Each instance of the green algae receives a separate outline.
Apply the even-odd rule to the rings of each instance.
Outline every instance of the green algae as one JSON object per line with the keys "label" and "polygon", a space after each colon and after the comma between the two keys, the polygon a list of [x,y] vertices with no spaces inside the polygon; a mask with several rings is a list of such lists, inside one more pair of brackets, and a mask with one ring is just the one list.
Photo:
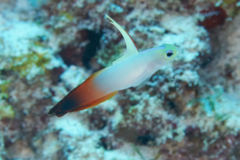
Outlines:
{"label": "green algae", "polygon": [[2,80],[0,80],[0,91],[1,91],[0,95],[0,99],[4,98],[8,98],[7,90],[10,85],[10,81]]}
{"label": "green algae", "polygon": [[13,62],[10,66],[10,70],[12,70],[18,73],[19,73],[20,77],[25,78],[29,74],[31,74],[31,69],[32,71],[33,67],[40,71],[39,73],[42,74],[44,74],[46,69],[46,64],[50,62],[50,59],[46,57],[46,53],[41,54],[33,51],[33,52],[26,55],[21,56],[12,58]]}
{"label": "green algae", "polygon": [[228,5],[238,2],[238,0],[223,0],[223,3],[227,5]]}
{"label": "green algae", "polygon": [[74,17],[71,13],[67,12],[61,12],[60,15],[61,16],[65,18],[69,21],[71,21],[75,18]]}
{"label": "green algae", "polygon": [[144,156],[142,154],[138,148],[138,147],[133,144],[132,146],[136,153],[140,156],[141,160],[145,160]]}
{"label": "green algae", "polygon": [[223,105],[221,104],[223,93],[224,93],[223,89],[218,86],[213,89],[214,93],[214,94],[209,95],[202,97],[198,99],[192,100],[189,103],[189,105],[192,106],[199,104],[202,110],[204,110],[206,113],[206,115],[211,117],[212,116],[218,121],[222,122],[228,119],[231,116],[222,113],[218,111],[219,105]]}
{"label": "green algae", "polygon": [[11,105],[9,105],[5,102],[1,102],[0,100],[0,120],[3,118],[14,118],[15,117],[15,113]]}
{"label": "green algae", "polygon": [[237,14],[238,16],[238,14],[240,10],[238,5],[237,5],[239,2],[239,0],[223,0],[221,6],[222,7],[227,11],[229,17],[235,17]]}
{"label": "green algae", "polygon": [[3,118],[14,118],[15,114],[15,113],[11,105],[8,104],[5,99],[7,99],[9,96],[7,91],[10,85],[10,81],[2,80],[0,80],[0,121]]}
{"label": "green algae", "polygon": [[212,95],[209,95],[202,97],[198,99],[196,99],[189,101],[188,106],[194,106],[199,104],[203,111],[204,110],[206,112],[207,116],[211,116],[215,115],[215,111],[217,106],[216,107],[216,102],[221,95],[222,93],[222,91],[216,90],[214,91],[218,92]]}

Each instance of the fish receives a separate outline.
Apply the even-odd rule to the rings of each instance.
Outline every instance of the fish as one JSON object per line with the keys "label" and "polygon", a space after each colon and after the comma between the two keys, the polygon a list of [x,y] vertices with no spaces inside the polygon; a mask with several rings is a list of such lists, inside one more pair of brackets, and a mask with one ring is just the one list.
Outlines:
{"label": "fish", "polygon": [[158,70],[170,62],[175,59],[178,54],[178,49],[176,46],[169,44],[163,44],[160,46],[139,52],[137,48],[135,43],[130,35],[115,21],[107,15],[106,16],[115,27],[119,30],[123,37],[126,44],[126,50],[124,55],[115,61],[109,66],[101,70],[94,73],[81,84],[71,91],[61,100],[52,108],[50,109],[49,114],[54,114],[58,117],[61,117],[67,113],[71,112],[75,112],[93,107],[111,98],[118,93],[118,91],[126,89],[132,87],[136,87],[140,85],[150,77]]}

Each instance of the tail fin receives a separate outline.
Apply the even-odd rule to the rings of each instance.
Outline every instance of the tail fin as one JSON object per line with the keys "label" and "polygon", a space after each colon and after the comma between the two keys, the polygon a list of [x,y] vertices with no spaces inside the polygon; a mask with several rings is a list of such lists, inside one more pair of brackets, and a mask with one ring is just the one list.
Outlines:
{"label": "tail fin", "polygon": [[69,112],[67,111],[61,110],[60,107],[60,102],[57,104],[51,109],[50,110],[48,113],[49,114],[55,114],[57,117],[61,117],[67,113]]}
{"label": "tail fin", "polygon": [[111,93],[110,93],[98,99],[92,101],[88,104],[87,104],[80,106],[74,105],[73,100],[69,101],[68,101],[65,99],[64,99],[54,106],[48,113],[49,114],[53,114],[54,112],[57,117],[61,117],[67,113],[70,112],[75,112],[86,109],[93,107],[109,99],[114,96],[114,95],[118,93],[118,91],[116,91]]}
{"label": "tail fin", "polygon": [[93,79],[103,71],[108,68],[106,68],[104,69],[99,71],[90,76],[87,80],[74,89],[58,103],[49,111],[49,114],[54,114],[58,117],[60,117],[64,115],[69,112],[75,112],[81,110],[82,110],[93,107],[101,103],[114,96],[118,91],[113,92],[108,94],[106,94],[96,88],[96,87],[92,82]]}
{"label": "tail fin", "polygon": [[111,98],[119,92],[117,91],[110,93],[98,99],[93,101],[87,105],[82,106],[75,109],[70,112],[76,112],[82,110],[83,110],[94,107],[103,102]]}

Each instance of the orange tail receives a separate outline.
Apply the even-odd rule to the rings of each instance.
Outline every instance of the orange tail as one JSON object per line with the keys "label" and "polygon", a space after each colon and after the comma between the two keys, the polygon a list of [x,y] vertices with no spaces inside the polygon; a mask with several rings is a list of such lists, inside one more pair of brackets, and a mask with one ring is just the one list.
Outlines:
{"label": "orange tail", "polygon": [[84,82],[80,85],[74,89],[58,103],[49,111],[49,115],[50,114],[56,113],[54,114],[58,117],[60,117],[64,115],[69,112],[75,112],[81,110],[82,110],[93,107],[109,99],[115,95],[118,91],[106,94],[99,90],[97,88],[93,83],[92,80],[104,70],[100,70],[102,71],[97,72],[92,75]]}
{"label": "orange tail", "polygon": [[71,102],[66,99],[64,100],[70,102],[68,103],[63,103],[66,105],[62,105],[61,102],[61,101],[52,108],[48,113],[49,114],[53,114],[54,112],[57,117],[61,117],[67,113],[70,112],[75,112],[89,108],[93,107],[111,98],[118,93],[118,91],[114,91],[116,92],[113,92],[102,97],[98,99],[93,101],[87,105],[81,106],[82,105],[78,106],[75,106],[74,108],[74,106]]}

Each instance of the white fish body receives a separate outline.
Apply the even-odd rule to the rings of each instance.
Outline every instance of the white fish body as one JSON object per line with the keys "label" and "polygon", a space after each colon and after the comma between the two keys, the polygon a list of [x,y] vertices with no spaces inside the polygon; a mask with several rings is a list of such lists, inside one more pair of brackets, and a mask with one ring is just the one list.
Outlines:
{"label": "white fish body", "polygon": [[86,80],[81,84],[74,89],[52,108],[49,112],[49,115],[53,113],[57,116],[60,117],[64,115],[69,112],[74,112],[85,109],[93,107],[107,100],[115,95],[119,91],[131,87],[135,87],[140,84],[156,72],[159,68],[168,63],[174,59],[178,53],[177,49],[175,46],[168,44],[164,44],[158,47],[146,50],[142,52],[138,52],[138,50],[132,39],[128,34],[121,26],[108,16],[107,16],[111,21],[112,24],[120,31],[124,38],[127,47],[125,55],[117,60],[110,66],[93,74]]}
{"label": "white fish body", "polygon": [[[108,15],[107,17],[113,22],[111,22],[122,34],[126,43],[127,47],[127,53],[123,57],[118,60],[111,66],[107,68],[98,76],[93,80],[94,84],[100,88],[103,92],[110,93],[114,91],[122,90],[131,87],[135,87],[140,84],[155,73],[161,66],[163,66],[174,58],[177,54],[177,48],[174,46],[169,44],[165,44],[161,46],[140,52],[139,53],[132,39],[122,27],[112,19]],[[165,54],[169,52],[173,53],[170,57],[166,57]]]}

